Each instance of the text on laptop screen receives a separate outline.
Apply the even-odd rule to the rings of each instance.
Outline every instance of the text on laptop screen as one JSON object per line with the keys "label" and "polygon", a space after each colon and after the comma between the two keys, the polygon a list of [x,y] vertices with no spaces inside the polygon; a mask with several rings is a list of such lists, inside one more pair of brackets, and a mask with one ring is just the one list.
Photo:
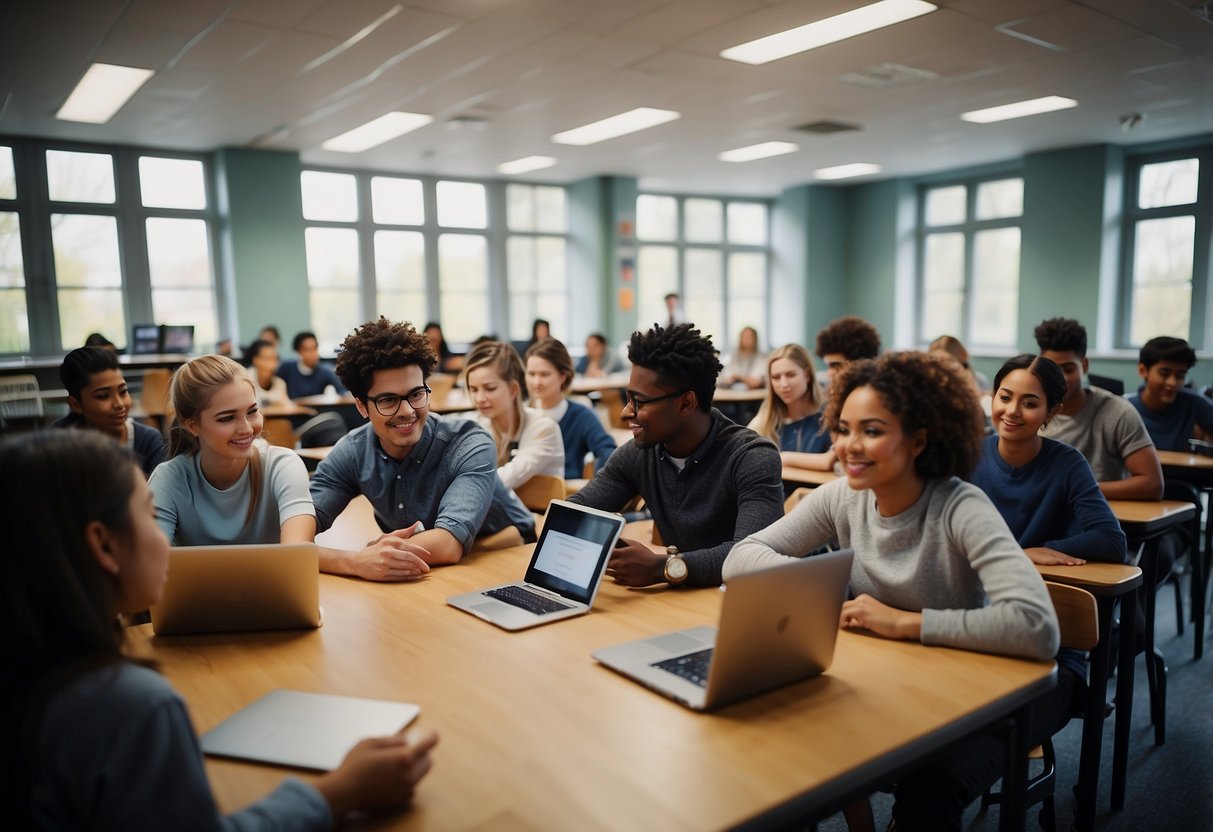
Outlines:
{"label": "text on laptop screen", "polygon": [[611,553],[618,523],[610,518],[588,514],[553,502],[545,518],[543,532],[536,546],[536,551],[525,577],[527,582],[547,588],[584,603],[589,603],[595,581],[601,566]]}
{"label": "text on laptop screen", "polygon": [[588,541],[557,531],[552,531],[547,536],[544,547],[539,552],[534,565],[536,569],[577,586],[588,586],[594,575],[594,568],[602,545],[592,540]]}

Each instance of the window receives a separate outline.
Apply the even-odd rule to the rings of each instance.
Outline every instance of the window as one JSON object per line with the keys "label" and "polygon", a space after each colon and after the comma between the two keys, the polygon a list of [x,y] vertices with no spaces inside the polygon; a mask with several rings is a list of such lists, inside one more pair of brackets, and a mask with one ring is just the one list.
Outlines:
{"label": "window", "polygon": [[1020,244],[1020,223],[1023,211],[1023,178],[1008,177],[927,187],[922,189],[920,203],[920,299],[919,340],[924,343],[944,334],[955,335],[971,346],[1014,347],[1017,341]]}
{"label": "window", "polygon": [[17,189],[12,147],[0,145],[0,353],[30,352],[30,334],[21,233],[21,217],[16,209]]}
{"label": "window", "polygon": [[458,346],[490,332],[526,340],[534,317],[550,319],[555,333],[567,332],[567,197],[565,187],[459,181],[335,171],[307,170],[301,175],[312,320],[322,351],[333,352],[356,324],[379,315],[420,326],[433,318],[441,321],[447,341]]}
{"label": "window", "polygon": [[1201,312],[1207,292],[1210,238],[1209,179],[1209,153],[1205,152],[1179,156],[1153,156],[1130,160],[1127,170],[1121,332],[1119,347],[1137,347],[1158,334],[1185,338],[1206,349],[1211,341],[1204,333],[1210,322]]}
{"label": "window", "polygon": [[727,353],[743,326],[753,326],[762,334],[768,317],[769,205],[758,201],[643,194],[638,197],[636,232],[640,243],[637,264],[639,325],[643,330],[655,322],[665,324],[669,315],[663,298],[671,292],[681,295],[685,316],[713,339],[720,349]]}

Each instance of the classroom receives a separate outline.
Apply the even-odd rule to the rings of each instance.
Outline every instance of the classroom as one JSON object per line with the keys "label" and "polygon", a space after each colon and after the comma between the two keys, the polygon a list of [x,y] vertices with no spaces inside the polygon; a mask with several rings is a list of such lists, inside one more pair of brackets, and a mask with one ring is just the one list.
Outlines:
{"label": "classroom", "polygon": [[[1036,331],[1047,318],[1080,322],[1082,380],[1127,396],[1144,389],[1143,344],[1160,335],[1185,340],[1193,352],[1181,381],[1204,401],[1213,389],[1213,17],[1208,4],[1180,0],[428,0],[59,0],[5,8],[0,69],[0,439],[30,437],[80,411],[60,365],[95,332],[112,343],[137,416],[169,435],[169,374],[211,352],[245,359],[271,444],[297,451],[266,463],[269,477],[303,460],[296,498],[316,507],[309,534],[284,513],[279,544],[318,544],[323,627],[305,636],[194,637],[226,681],[221,691],[190,669],[191,636],[178,646],[132,627],[187,704],[198,735],[249,703],[251,693],[280,687],[414,703],[443,738],[412,805],[384,828],[863,828],[851,804],[978,728],[985,690],[955,696],[933,726],[919,726],[894,681],[917,659],[959,690],[977,673],[1025,673],[1018,699],[999,693],[1000,718],[1019,726],[1037,663],[982,653],[981,669],[880,652],[843,627],[848,652],[823,676],[704,717],[595,667],[590,652],[631,637],[715,621],[722,599],[701,588],[662,608],[609,566],[592,613],[572,623],[505,634],[444,605],[446,597],[519,578],[543,526],[509,511],[577,493],[597,508],[606,453],[569,454],[563,488],[536,498],[504,473],[528,437],[523,408],[540,321],[563,346],[550,366],[585,362],[594,335],[620,359],[650,326],[693,322],[732,370],[742,330],[753,329],[762,356],[788,343],[807,349],[812,389],[836,377],[815,339],[836,320],[857,315],[877,330],[880,353],[923,349],[944,334],[963,342],[965,368],[988,382],[1018,353],[1051,353]],[[1128,695],[1136,706],[1095,719],[1095,693],[1057,737],[1056,815],[1082,829],[1161,829],[1213,814],[1208,794],[1162,813],[1213,761],[1207,719],[1209,671],[1202,662],[1212,524],[1204,522],[1213,481],[1200,441],[1172,449],[1153,442],[1154,497],[1104,493],[1139,564],[1135,582],[1165,581],[1179,545],[1175,577],[1151,592],[1084,584],[1098,600],[1106,702]],[[410,585],[371,582],[344,557],[388,529],[383,506],[319,499],[316,472],[340,435],[398,430],[402,403],[456,420],[478,412],[502,477],[463,498],[505,513],[494,530],[520,532],[495,558],[470,547],[407,566]],[[355,328],[378,319],[440,325],[441,366],[345,389],[339,348]],[[636,386],[623,361],[607,382],[570,373],[551,418],[565,428],[566,398],[589,404],[618,448],[658,427],[633,421],[663,397],[688,395],[694,384]],[[271,325],[280,362],[294,366],[310,336],[334,389],[272,402],[256,371],[257,350]],[[226,812],[274,790],[285,769],[207,758],[200,770]],[[516,402],[492,411],[470,370],[480,338],[517,349]],[[832,701],[807,717],[795,689],[826,699],[847,689],[874,698],[898,740],[848,747],[864,719]],[[1008,763],[1007,807],[965,812],[965,829],[1035,827],[1038,808],[1018,795],[1019,766]],[[726,416],[754,428],[778,397],[765,377],[748,386],[738,378],[713,399]],[[828,441],[823,464],[783,461],[779,498],[847,476]],[[1108,636],[1126,595],[1139,596],[1142,660]],[[677,518],[649,498],[625,516],[658,546]],[[522,724],[492,739],[509,716],[466,679],[492,671]],[[833,768],[802,751],[824,719]],[[985,385],[986,430],[998,433],[998,388]],[[562,710],[534,691],[564,689],[578,706]],[[883,829],[893,798],[877,791],[872,803]],[[407,352],[413,336],[380,330]],[[821,397],[814,427],[834,417]],[[1135,500],[1159,513],[1129,516]],[[447,636],[458,652],[430,651]],[[461,801],[458,782],[481,784]]]}

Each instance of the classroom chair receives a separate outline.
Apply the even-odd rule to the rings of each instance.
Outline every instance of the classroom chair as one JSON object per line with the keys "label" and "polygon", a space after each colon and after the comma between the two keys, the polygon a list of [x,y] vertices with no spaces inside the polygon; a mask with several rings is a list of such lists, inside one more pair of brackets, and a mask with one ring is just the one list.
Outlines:
{"label": "classroom chair", "polygon": [[169,391],[171,372],[164,368],[150,368],[143,373],[140,395],[140,406],[149,424],[163,430],[171,420],[173,412]]}
{"label": "classroom chair", "polygon": [[[1099,628],[1096,598],[1083,588],[1045,581],[1059,622],[1062,647],[1090,651],[1099,642]],[[1042,770],[1027,783],[1025,807],[1043,803],[1040,822],[1047,832],[1056,832],[1056,817],[1054,799],[1056,780],[1056,754],[1050,737],[1029,753],[1029,758],[1042,760]],[[982,798],[982,809],[1001,802],[1001,793],[990,790]]]}
{"label": "classroom chair", "polygon": [[612,428],[626,429],[628,425],[621,415],[624,405],[623,397],[620,391],[614,388],[600,390],[600,403],[606,410]]}
{"label": "classroom chair", "polygon": [[1176,555],[1176,563],[1166,579],[1174,585],[1177,632],[1182,637],[1185,629],[1185,620],[1181,583],[1182,570],[1176,568],[1185,552],[1189,559],[1191,610],[1195,630],[1194,659],[1203,658],[1204,629],[1203,625],[1204,587],[1206,579],[1205,561],[1201,551],[1201,518],[1203,510],[1200,492],[1194,485],[1180,480],[1166,479],[1163,500],[1175,500],[1194,503],[1197,511],[1191,523],[1178,529],[1178,535],[1184,546]]}
{"label": "classroom chair", "polygon": [[551,500],[563,500],[566,495],[566,487],[563,478],[547,475],[536,475],[515,489],[515,493],[527,508],[536,513],[545,513]]}
{"label": "classroom chair", "polygon": [[1119,396],[1123,396],[1125,392],[1125,386],[1123,381],[1115,378],[1089,373],[1087,377],[1090,384],[1101,388]]}
{"label": "classroom chair", "polygon": [[456,381],[456,376],[442,373],[434,373],[427,380],[427,385],[431,390],[430,398],[435,404],[439,406],[443,405],[454,386]]}
{"label": "classroom chair", "polygon": [[37,377],[31,373],[7,376],[0,380],[0,427],[10,427],[10,422],[17,420],[30,420],[39,425],[44,415],[44,408]]}
{"label": "classroom chair", "polygon": [[785,500],[784,505],[784,511],[785,515],[791,512],[799,503],[802,500],[809,495],[813,489],[806,487],[799,487],[792,492]]}

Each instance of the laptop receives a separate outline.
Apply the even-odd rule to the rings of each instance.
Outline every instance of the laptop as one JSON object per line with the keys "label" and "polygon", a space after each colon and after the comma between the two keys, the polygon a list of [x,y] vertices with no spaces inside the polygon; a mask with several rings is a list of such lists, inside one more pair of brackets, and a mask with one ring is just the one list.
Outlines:
{"label": "laptop", "polygon": [[507,630],[519,630],[587,613],[592,606],[608,561],[625,523],[622,516],[554,499],[549,505],[542,530],[523,580],[448,598],[446,603]]}
{"label": "laptop", "polygon": [[321,625],[319,601],[319,553],[315,544],[250,544],[212,546],[172,547],[169,556],[169,576],[162,599],[150,610],[153,630],[156,636],[239,631],[315,628]]}
{"label": "laptop", "polygon": [[733,578],[728,582],[718,628],[704,626],[673,632],[594,651],[591,655],[600,663],[695,710],[708,710],[823,673],[832,662],[842,604],[847,598],[853,551],[847,549],[804,558],[790,563]]}

